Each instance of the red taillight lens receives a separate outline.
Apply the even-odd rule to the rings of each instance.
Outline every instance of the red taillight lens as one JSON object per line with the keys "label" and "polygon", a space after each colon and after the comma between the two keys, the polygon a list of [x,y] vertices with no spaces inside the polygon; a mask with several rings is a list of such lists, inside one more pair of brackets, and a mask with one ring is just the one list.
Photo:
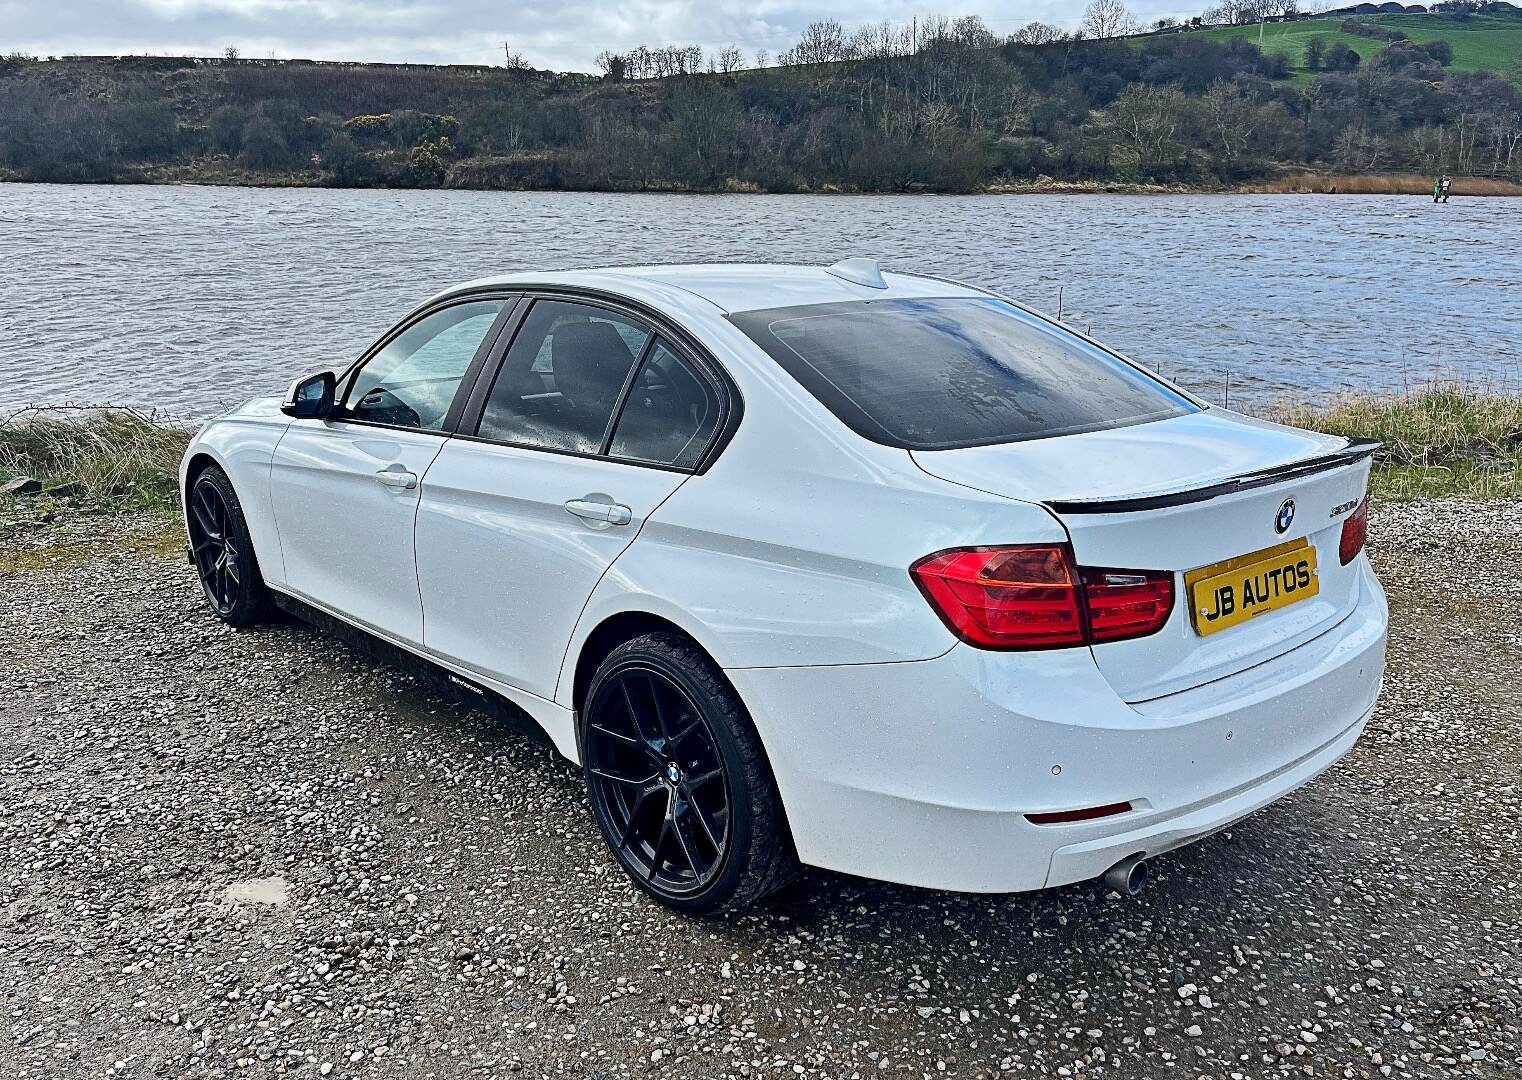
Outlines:
{"label": "red taillight lens", "polygon": [[1367,540],[1369,500],[1367,494],[1353,512],[1343,520],[1339,548],[1339,557],[1342,565],[1348,565],[1363,549]]}
{"label": "red taillight lens", "polygon": [[1056,544],[1012,547],[956,549],[929,556],[910,567],[911,575],[952,632],[971,645],[995,649],[1032,649],[1069,646],[1141,636],[1157,631],[1166,621],[1173,603],[1173,574],[1163,572],[1076,568],[1067,548]]}
{"label": "red taillight lens", "polygon": [[910,568],[913,577],[953,632],[968,643],[987,648],[1036,648],[1080,644],[1085,641],[1075,585],[1065,549],[1055,546],[953,550],[931,555]]}
{"label": "red taillight lens", "polygon": [[1093,641],[1109,641],[1142,636],[1154,632],[1165,623],[1173,606],[1174,582],[1172,573],[1084,569],[1081,573]]}

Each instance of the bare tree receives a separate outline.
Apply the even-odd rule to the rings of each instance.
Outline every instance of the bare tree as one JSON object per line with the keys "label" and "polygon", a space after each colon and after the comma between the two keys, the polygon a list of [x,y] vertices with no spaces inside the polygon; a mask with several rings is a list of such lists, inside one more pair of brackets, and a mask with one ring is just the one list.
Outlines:
{"label": "bare tree", "polygon": [[768,67],[770,63],[770,53],[765,49],[758,49],[755,56],[755,66],[759,69],[764,69]]}
{"label": "bare tree", "polygon": [[505,67],[513,71],[520,71],[529,70],[530,66],[522,54],[513,50],[509,42],[503,42],[505,62]]}
{"label": "bare tree", "polygon": [[1037,21],[1033,21],[1019,28],[1012,37],[1015,43],[1022,45],[1044,45],[1060,40],[1064,37],[1063,31],[1055,26]]}
{"label": "bare tree", "polygon": [[739,70],[743,64],[743,56],[740,49],[732,44],[719,51],[718,60],[718,66],[720,71],[727,74]]}
{"label": "bare tree", "polygon": [[605,50],[597,56],[596,63],[608,81],[622,81],[630,76],[628,56]]}
{"label": "bare tree", "polygon": [[809,24],[794,50],[798,63],[807,64],[835,61],[844,58],[846,41],[844,32],[840,23],[834,20],[821,20]]}
{"label": "bare tree", "polygon": [[1082,25],[1085,32],[1090,38],[1105,39],[1119,37],[1137,31],[1137,22],[1122,0],[1090,0],[1083,17]]}

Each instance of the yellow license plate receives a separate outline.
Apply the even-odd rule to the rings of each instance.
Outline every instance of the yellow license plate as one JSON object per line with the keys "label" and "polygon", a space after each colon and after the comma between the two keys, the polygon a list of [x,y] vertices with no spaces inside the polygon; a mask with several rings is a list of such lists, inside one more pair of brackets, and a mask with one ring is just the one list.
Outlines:
{"label": "yellow license plate", "polygon": [[1184,575],[1193,626],[1200,635],[1209,635],[1316,595],[1319,591],[1316,552],[1306,538],[1190,571]]}

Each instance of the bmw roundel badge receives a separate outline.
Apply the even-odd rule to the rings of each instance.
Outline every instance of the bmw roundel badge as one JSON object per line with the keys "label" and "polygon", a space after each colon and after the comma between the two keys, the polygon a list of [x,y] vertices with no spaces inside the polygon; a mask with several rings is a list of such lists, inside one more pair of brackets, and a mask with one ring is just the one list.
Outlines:
{"label": "bmw roundel badge", "polygon": [[1294,520],[1296,511],[1296,505],[1294,500],[1290,498],[1283,501],[1278,510],[1275,519],[1275,529],[1277,533],[1283,534],[1290,528]]}

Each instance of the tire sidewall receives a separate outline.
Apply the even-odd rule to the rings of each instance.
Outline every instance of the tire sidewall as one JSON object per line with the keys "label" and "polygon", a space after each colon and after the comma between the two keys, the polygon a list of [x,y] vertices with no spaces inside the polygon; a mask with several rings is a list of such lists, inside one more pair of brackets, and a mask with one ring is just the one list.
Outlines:
{"label": "tire sidewall", "polygon": [[[587,692],[588,707],[578,727],[584,773],[595,819],[614,857],[637,887],[667,906],[691,913],[706,913],[721,907],[736,891],[751,862],[755,819],[752,794],[745,782],[744,756],[728,717],[738,698],[731,702],[713,701],[714,694],[689,672],[689,658],[706,660],[694,647],[683,650],[682,660],[675,657],[664,641],[657,642],[644,635],[616,648],[600,665]],[[675,681],[699,709],[722,760],[730,817],[730,835],[721,870],[703,891],[687,894],[668,894],[643,879],[637,867],[630,866],[615,846],[617,841],[597,784],[589,770],[585,731],[591,722],[590,703],[597,699],[600,689],[614,676],[630,668],[651,668]]]}

